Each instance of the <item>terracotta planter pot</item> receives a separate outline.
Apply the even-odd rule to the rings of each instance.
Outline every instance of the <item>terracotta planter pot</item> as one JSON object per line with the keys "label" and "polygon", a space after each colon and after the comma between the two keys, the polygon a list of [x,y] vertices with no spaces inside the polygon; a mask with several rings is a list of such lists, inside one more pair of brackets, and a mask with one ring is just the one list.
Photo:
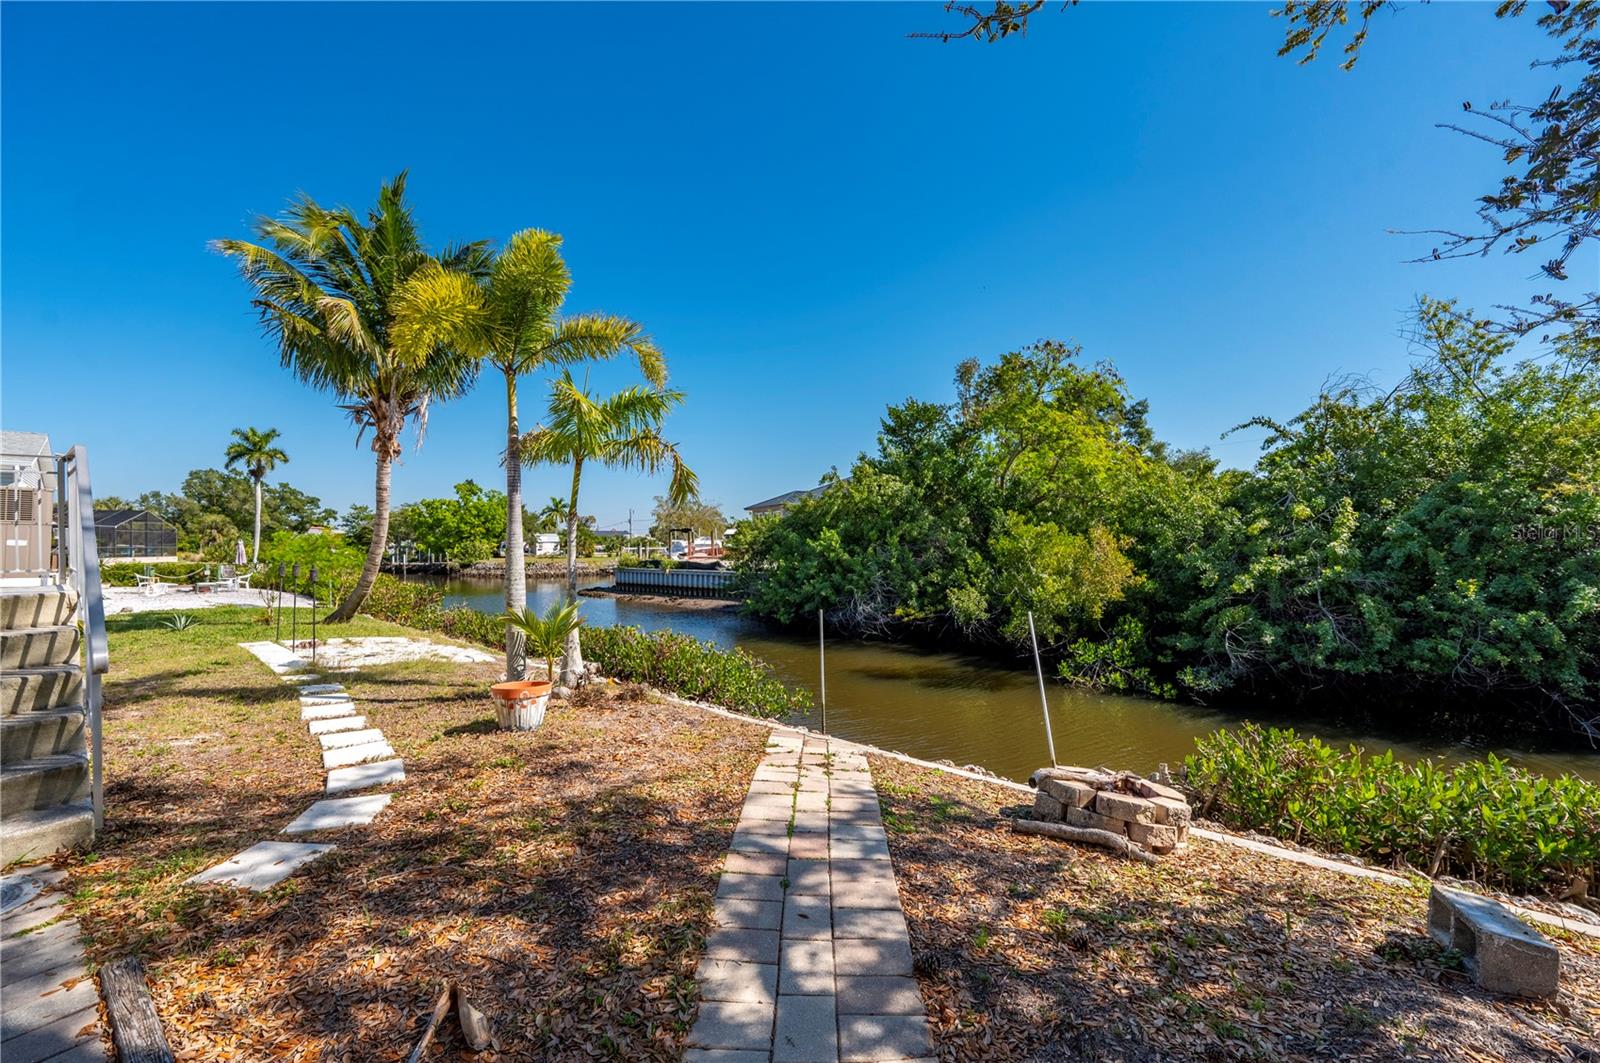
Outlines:
{"label": "terracotta planter pot", "polygon": [[552,685],[549,681],[514,681],[495,684],[490,689],[495,702],[497,722],[500,729],[529,731],[537,729],[543,722]]}

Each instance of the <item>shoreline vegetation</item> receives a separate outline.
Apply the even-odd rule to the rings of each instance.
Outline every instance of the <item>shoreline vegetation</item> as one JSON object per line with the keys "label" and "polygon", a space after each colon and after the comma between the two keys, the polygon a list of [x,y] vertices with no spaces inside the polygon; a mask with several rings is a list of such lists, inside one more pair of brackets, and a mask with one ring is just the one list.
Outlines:
{"label": "shoreline vegetation", "polygon": [[1283,423],[1261,417],[1238,427],[1265,434],[1254,469],[1225,469],[1205,451],[1176,451],[1153,435],[1146,406],[1109,363],[1081,364],[1082,349],[1047,340],[987,362],[960,363],[954,403],[909,400],[885,410],[875,448],[779,515],[745,521],[729,544],[751,614],[779,624],[808,624],[821,610],[839,635],[1025,652],[1034,626],[1045,658],[1064,682],[1202,704],[1218,700],[1285,713],[1334,714],[1450,736],[1541,732],[1578,741],[1600,739],[1600,379],[1582,346],[1558,347],[1543,357],[1517,361],[1510,340],[1455,304],[1423,298],[1415,316],[1419,356],[1405,380],[1388,392],[1352,379],[1334,382],[1304,411]]}
{"label": "shoreline vegetation", "polygon": [[[150,616],[113,617],[108,625],[118,667],[107,679],[107,783],[115,812],[93,851],[61,857],[91,964],[134,955],[145,962],[156,1011],[181,1058],[402,1058],[445,977],[490,1014],[506,1058],[679,1060],[700,1001],[695,973],[713,926],[713,900],[749,776],[761,756],[767,730],[659,698],[637,685],[596,685],[553,707],[539,732],[496,731],[485,688],[498,666],[412,662],[366,667],[341,679],[408,764],[389,811],[367,826],[311,836],[338,849],[265,894],[186,885],[188,877],[277,830],[322,794],[316,743],[307,740],[293,691],[236,645],[263,637],[262,610],[216,607],[179,632]],[[1553,930],[1563,952],[1563,994],[1552,1002],[1507,1001],[1475,989],[1455,958],[1420,931],[1423,892],[1294,864],[1202,839],[1159,869],[1001,829],[1020,796],[1008,788],[870,756],[909,929],[915,973],[941,1059],[1156,1058],[1489,1058],[1531,1063],[1600,1035],[1600,943]],[[340,633],[426,636],[417,629],[359,616]],[[436,1051],[459,1052],[460,1032],[445,1027]]]}
{"label": "shoreline vegetation", "polygon": [[[1431,760],[1401,765],[1389,754],[1367,757],[1358,750],[1338,750],[1278,729],[1264,731],[1244,721],[1201,740],[1186,762],[1184,783],[1197,797],[1204,814],[1232,829],[1258,830],[1397,870],[1452,874],[1471,881],[1543,893],[1554,898],[1592,904],[1600,890],[1600,785],[1571,776],[1548,779],[1493,760],[1451,769],[1437,768]],[[779,719],[810,706],[810,695],[783,685],[757,658],[672,632],[646,633],[631,627],[587,627],[583,638],[588,656],[607,677],[763,718]],[[373,617],[495,648],[504,634],[499,619],[466,607],[442,608],[440,590],[381,576],[366,606]]]}

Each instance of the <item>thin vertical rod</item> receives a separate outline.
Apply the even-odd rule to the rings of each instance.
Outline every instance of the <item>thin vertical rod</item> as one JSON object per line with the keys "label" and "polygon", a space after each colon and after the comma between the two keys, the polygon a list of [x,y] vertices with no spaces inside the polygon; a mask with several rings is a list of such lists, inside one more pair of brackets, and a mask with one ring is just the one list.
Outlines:
{"label": "thin vertical rod", "polygon": [[1028,613],[1030,636],[1035,663],[1045,730],[1049,749],[1051,767],[1058,766],[1048,708],[1048,703],[1043,676],[1033,613],[1030,609]]}
{"label": "thin vertical rod", "polygon": [[319,608],[317,594],[317,567],[313,565],[310,572],[312,609],[311,610],[312,640],[312,664],[315,665],[318,645],[316,632],[317,614]]}
{"label": "thin vertical rod", "polygon": [[297,649],[298,589],[299,567],[297,562],[292,569],[291,594],[291,649]]}
{"label": "thin vertical rod", "polygon": [[285,574],[284,564],[280,562],[279,567],[277,585],[275,616],[275,641],[281,645],[281,613],[283,585]]}
{"label": "thin vertical rod", "polygon": [[823,733],[827,734],[827,707],[826,684],[824,611],[820,607],[818,611],[819,659],[819,680],[821,711],[821,728]]}

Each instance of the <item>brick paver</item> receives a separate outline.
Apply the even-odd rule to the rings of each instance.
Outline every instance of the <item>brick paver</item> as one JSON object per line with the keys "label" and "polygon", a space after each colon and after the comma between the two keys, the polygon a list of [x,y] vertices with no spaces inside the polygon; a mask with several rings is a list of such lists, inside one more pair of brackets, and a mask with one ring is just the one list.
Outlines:
{"label": "brick paver", "polygon": [[825,737],[775,731],[754,777],[735,831],[716,896],[714,922],[697,975],[701,1000],[685,1060],[730,1063],[867,1063],[927,1058],[933,1055],[926,1013],[912,969],[909,941],[876,793],[864,755],[853,750],[835,751]]}

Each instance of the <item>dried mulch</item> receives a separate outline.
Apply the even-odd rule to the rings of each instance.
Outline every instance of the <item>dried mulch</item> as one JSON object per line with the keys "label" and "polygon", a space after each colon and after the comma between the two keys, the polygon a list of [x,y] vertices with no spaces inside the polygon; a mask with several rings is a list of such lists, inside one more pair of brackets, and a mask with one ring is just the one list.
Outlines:
{"label": "dried mulch", "polygon": [[108,825],[94,853],[70,859],[75,908],[95,964],[133,953],[145,958],[157,1008],[180,1059],[395,1060],[409,1053],[443,980],[454,982],[495,1023],[500,1053],[468,1054],[452,1019],[429,1058],[676,1060],[695,1007],[693,975],[708,930],[715,885],[751,773],[761,755],[765,731],[622,690],[585,698],[582,706],[554,707],[540,732],[496,732],[486,691],[496,669],[431,662],[382,666],[340,679],[406,762],[408,778],[374,824],[300,838],[337,843],[337,850],[264,894],[182,884],[190,875],[276,832],[322,794],[319,749],[300,721],[293,691],[234,647],[217,647],[208,660],[140,656],[108,685]]}
{"label": "dried mulch", "polygon": [[1426,894],[1281,861],[1233,847],[1196,839],[1186,850],[1152,868],[1101,851],[1010,831],[1003,820],[1022,812],[1015,792],[875,757],[872,761],[909,922],[916,966],[941,1060],[1295,1060],[1299,1059],[1576,1060],[1600,1043],[1600,949],[1588,938],[1560,934],[1564,980],[1560,997],[1549,1004],[1515,1001],[1480,992],[1424,932]]}

